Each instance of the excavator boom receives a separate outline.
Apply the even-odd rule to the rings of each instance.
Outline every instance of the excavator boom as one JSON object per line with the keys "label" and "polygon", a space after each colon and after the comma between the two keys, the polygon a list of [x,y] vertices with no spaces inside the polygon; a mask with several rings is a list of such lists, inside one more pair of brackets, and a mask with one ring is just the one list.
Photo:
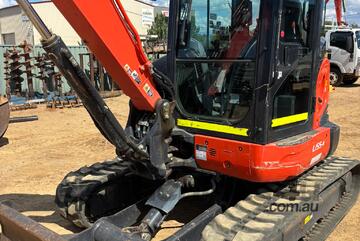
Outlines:
{"label": "excavator boom", "polygon": [[[338,26],[341,26],[342,24],[343,7],[343,0],[334,0],[336,14],[337,22]],[[329,4],[327,3],[331,0],[326,0],[326,4]]]}
{"label": "excavator boom", "polygon": [[55,5],[73,27],[82,39],[104,66],[114,80],[131,99],[136,108],[140,110],[150,111],[154,111],[156,104],[160,97],[152,82],[151,68],[151,64],[143,52],[139,35],[129,19],[122,5],[119,0],[103,1],[97,1],[96,7],[87,0],[77,0],[71,1],[53,0]]}

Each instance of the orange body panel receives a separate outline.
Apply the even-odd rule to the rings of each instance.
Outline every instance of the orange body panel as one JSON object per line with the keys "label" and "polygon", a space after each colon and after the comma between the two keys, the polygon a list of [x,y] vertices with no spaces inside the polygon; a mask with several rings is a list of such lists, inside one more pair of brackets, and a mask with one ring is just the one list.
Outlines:
{"label": "orange body panel", "polygon": [[313,129],[316,129],[320,127],[321,118],[325,113],[329,102],[330,88],[330,62],[326,57],[321,64],[316,85],[316,101],[314,117],[313,125]]}
{"label": "orange body panel", "polygon": [[154,86],[152,80],[150,68],[151,64],[143,52],[140,39],[138,34],[128,18],[119,0],[103,0],[93,3],[88,0],[53,0],[55,5],[68,21],[110,74],[115,82],[119,85],[126,95],[128,95],[137,109],[148,111],[154,111],[157,101],[161,98]]}
{"label": "orange body panel", "polygon": [[342,1],[344,0],[334,0],[335,4],[335,6],[337,21],[338,25],[341,26],[342,24]]}
{"label": "orange body panel", "polygon": [[262,145],[236,141],[199,135],[195,136],[195,158],[199,167],[237,178],[255,182],[279,182],[295,178],[313,166],[320,161],[326,158],[330,150],[331,142],[330,128],[320,127],[321,119],[326,112],[329,100],[330,83],[329,85],[330,65],[329,60],[325,58],[320,67],[316,84],[316,103],[313,124],[313,131],[302,135],[266,145]]}
{"label": "orange body panel", "polygon": [[301,137],[301,143],[297,144],[292,143],[287,145],[281,142],[274,143],[266,145],[261,145],[224,139],[199,135],[195,137],[195,155],[197,163],[201,168],[237,178],[255,182],[277,182],[292,179],[298,176],[322,160],[328,155],[330,148],[330,128],[319,128],[317,131],[306,136]]}

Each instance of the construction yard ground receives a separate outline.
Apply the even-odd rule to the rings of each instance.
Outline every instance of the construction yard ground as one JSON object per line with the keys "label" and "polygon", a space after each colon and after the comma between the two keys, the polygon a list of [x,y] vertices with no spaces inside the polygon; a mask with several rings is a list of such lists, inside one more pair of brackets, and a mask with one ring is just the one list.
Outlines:
{"label": "construction yard ground", "polygon": [[[46,109],[43,105],[36,109],[11,113],[13,117],[20,116],[38,115],[39,120],[35,122],[11,124],[4,138],[0,140],[0,201],[4,202],[59,234],[68,234],[81,231],[62,218],[55,211],[54,196],[56,187],[66,174],[72,170],[76,170],[85,165],[89,165],[100,161],[115,158],[114,147],[104,139],[95,127],[84,108],[53,110]],[[332,120],[341,126],[341,141],[336,155],[360,159],[360,80],[357,84],[347,87],[339,87],[332,93],[329,111]],[[360,200],[327,240],[333,241],[338,240],[359,240],[360,232]],[[106,100],[108,104],[122,124],[126,122],[128,110],[128,98],[124,96]],[[166,222],[157,239],[162,239],[177,230],[181,225],[181,219]]]}

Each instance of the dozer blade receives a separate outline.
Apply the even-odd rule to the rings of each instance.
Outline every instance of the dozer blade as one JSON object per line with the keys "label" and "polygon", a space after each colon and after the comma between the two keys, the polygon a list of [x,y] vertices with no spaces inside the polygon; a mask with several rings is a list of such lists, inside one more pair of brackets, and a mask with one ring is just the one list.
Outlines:
{"label": "dozer blade", "polygon": [[21,214],[15,210],[0,203],[0,241],[9,241],[7,240],[16,241],[66,241],[62,237],[29,218]]}
{"label": "dozer blade", "polygon": [[[137,203],[127,208],[112,216],[102,218],[95,222],[93,226],[78,234],[63,237],[57,234],[29,218],[21,214],[15,210],[0,203],[0,241],[86,241],[145,241],[138,236],[138,235],[125,232],[121,229],[135,223],[142,217],[141,209],[143,205],[142,203]],[[166,240],[169,241],[177,241],[200,240],[201,232],[208,223],[217,215],[221,213],[221,208],[217,205],[213,205],[186,225],[180,230]]]}

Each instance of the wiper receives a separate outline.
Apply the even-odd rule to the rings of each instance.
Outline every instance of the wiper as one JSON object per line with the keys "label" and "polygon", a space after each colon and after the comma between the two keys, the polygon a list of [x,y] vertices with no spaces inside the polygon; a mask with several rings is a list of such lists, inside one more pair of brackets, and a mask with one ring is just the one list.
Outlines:
{"label": "wiper", "polygon": [[192,0],[188,0],[188,1],[184,3],[184,8],[181,14],[180,19],[182,19],[182,22],[180,27],[179,38],[179,43],[182,47],[186,46],[185,37],[186,26],[188,23],[190,18],[191,12]]}

